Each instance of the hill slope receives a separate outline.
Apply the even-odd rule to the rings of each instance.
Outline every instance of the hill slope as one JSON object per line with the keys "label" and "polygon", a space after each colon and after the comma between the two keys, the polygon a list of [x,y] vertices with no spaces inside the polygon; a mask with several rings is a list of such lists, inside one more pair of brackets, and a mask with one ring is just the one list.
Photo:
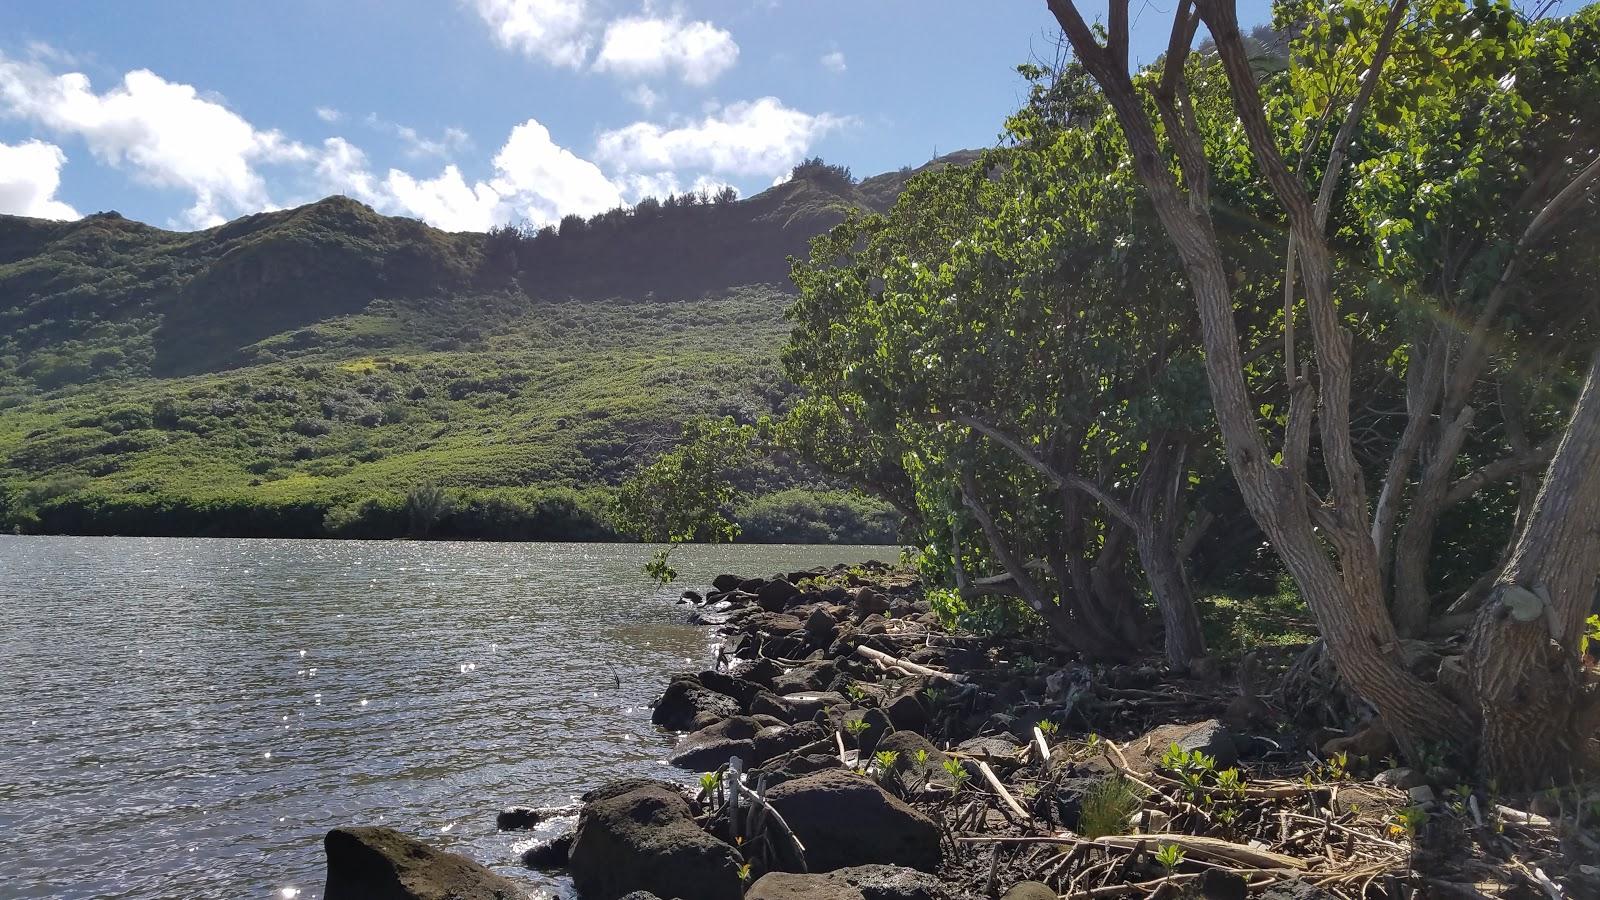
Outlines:
{"label": "hill slope", "polygon": [[[417,531],[415,488],[430,483],[447,487],[454,513],[428,518],[435,534],[477,537],[602,537],[607,488],[671,443],[683,418],[707,413],[748,418],[782,407],[790,388],[776,375],[775,352],[785,333],[787,258],[852,208],[881,208],[897,194],[911,170],[852,183],[825,169],[810,171],[746,201],[647,203],[538,232],[446,233],[336,196],[298,209],[252,215],[204,232],[172,233],[106,213],[67,223],[0,216],[0,527],[71,533],[389,535]],[[778,492],[822,488],[777,465],[750,477],[755,502],[747,517],[757,536],[881,537],[886,515],[843,497]]]}

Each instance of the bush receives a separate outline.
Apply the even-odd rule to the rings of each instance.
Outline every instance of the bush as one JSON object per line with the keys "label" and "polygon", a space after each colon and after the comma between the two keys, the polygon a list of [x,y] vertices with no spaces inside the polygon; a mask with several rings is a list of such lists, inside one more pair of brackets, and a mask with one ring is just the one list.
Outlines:
{"label": "bush", "polygon": [[742,529],[742,539],[753,543],[807,543],[886,544],[896,542],[900,518],[892,509],[881,503],[856,495],[839,492],[816,492],[799,489],[791,489],[758,498],[745,506],[736,517]]}

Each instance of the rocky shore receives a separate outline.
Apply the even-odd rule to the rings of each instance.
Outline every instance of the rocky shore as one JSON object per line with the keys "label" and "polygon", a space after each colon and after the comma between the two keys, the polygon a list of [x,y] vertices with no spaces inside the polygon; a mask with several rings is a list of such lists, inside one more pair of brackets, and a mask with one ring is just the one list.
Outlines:
{"label": "rocky shore", "polygon": [[[597,786],[573,809],[507,808],[496,824],[508,832],[576,822],[525,853],[526,866],[568,872],[583,900],[965,900],[969,898],[1144,897],[1268,898],[1480,896],[1506,862],[1493,859],[1489,831],[1517,851],[1529,874],[1564,860],[1562,822],[1445,785],[1449,774],[1397,768],[1382,729],[1369,727],[1352,734],[1295,730],[1251,684],[1262,654],[1232,667],[1234,678],[1176,678],[1154,665],[1105,667],[1042,659],[1039,641],[966,635],[943,628],[914,576],[880,565],[748,578],[720,575],[707,593],[685,592],[690,621],[718,629],[724,640],[710,668],[672,676],[651,711],[653,724],[679,735],[668,761],[699,777],[687,785],[634,777]],[[525,896],[520,886],[478,865],[386,829],[352,828],[329,833],[326,900],[505,900]]]}

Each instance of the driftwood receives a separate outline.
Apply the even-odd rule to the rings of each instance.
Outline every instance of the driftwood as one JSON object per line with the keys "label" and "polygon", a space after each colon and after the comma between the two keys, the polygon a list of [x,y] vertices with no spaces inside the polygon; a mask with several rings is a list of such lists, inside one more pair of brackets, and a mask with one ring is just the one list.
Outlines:
{"label": "driftwood", "polygon": [[958,685],[964,684],[966,680],[961,676],[937,670],[893,656],[865,645],[859,645],[854,649],[856,654],[872,662],[886,671],[898,669],[907,674],[921,676]]}

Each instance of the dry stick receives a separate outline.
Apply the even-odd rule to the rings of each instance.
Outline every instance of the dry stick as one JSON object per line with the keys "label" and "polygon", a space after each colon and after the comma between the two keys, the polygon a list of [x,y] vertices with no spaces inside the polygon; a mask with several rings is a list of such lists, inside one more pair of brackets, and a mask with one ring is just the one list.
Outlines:
{"label": "dry stick", "polygon": [[1000,781],[986,762],[976,759],[976,765],[983,777],[1020,820],[1017,824],[1029,821],[1033,818],[1017,801],[1014,797]]}
{"label": "dry stick", "polygon": [[1051,752],[1041,728],[1036,725],[1033,729],[1033,735],[1036,742],[1041,762],[1048,763],[1051,757]]}

